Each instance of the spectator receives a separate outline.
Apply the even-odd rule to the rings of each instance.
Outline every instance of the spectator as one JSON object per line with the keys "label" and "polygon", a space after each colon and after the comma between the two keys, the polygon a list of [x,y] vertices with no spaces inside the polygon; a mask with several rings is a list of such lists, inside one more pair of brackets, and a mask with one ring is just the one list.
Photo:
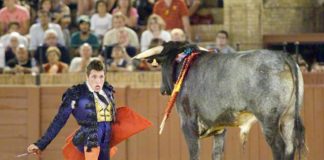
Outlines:
{"label": "spectator", "polygon": [[45,10],[41,10],[37,12],[39,17],[40,23],[33,24],[30,29],[29,34],[30,32],[30,43],[29,50],[32,51],[33,54],[39,45],[44,43],[44,35],[46,30],[51,29],[55,30],[58,36],[58,40],[60,44],[64,45],[65,43],[61,27],[57,24],[53,23],[50,23],[50,21],[49,16],[50,16],[49,12],[43,11]]}
{"label": "spectator", "polygon": [[40,4],[40,8],[38,9],[43,10],[46,12],[50,13],[51,11],[52,6],[51,1],[52,0],[41,0]]}
{"label": "spectator", "polygon": [[118,0],[105,0],[107,3],[107,11],[110,13],[112,13],[115,8],[117,8],[117,4],[118,6],[117,1]]}
{"label": "spectator", "polygon": [[[312,64],[312,66],[311,71],[314,72],[324,72],[324,66],[319,63],[316,61]],[[304,70],[302,69],[304,68],[300,67],[302,71]]]}
{"label": "spectator", "polygon": [[48,63],[44,64],[43,66],[45,73],[53,74],[62,73],[66,73],[68,70],[68,66],[67,64],[60,61],[59,60],[59,56],[60,58],[61,54],[60,50],[56,47],[49,47],[46,52],[47,60],[48,58]]}
{"label": "spectator", "polygon": [[[317,55],[313,53],[312,52],[312,56],[310,60],[309,59],[309,63],[308,67],[310,68],[308,68],[310,72],[324,72],[324,68],[323,63],[320,63],[317,59]],[[303,56],[302,54],[298,54],[299,58],[297,62],[299,65],[300,70],[303,71],[303,65],[301,64],[306,63],[305,59],[303,63]],[[305,53],[307,54],[308,52],[307,50],[302,53],[306,54]]]}
{"label": "spectator", "polygon": [[121,28],[117,30],[117,45],[119,45],[123,47],[132,47],[136,48],[134,46],[133,47],[131,43],[130,45],[130,41],[128,33],[126,29],[125,28]]}
{"label": "spectator", "polygon": [[28,42],[27,38],[23,36],[18,33],[20,29],[20,27],[19,23],[15,22],[10,22],[8,26],[8,32],[0,38],[0,43],[2,43],[5,48],[9,45],[10,41],[10,37],[11,33],[17,32],[14,34],[18,34],[19,35],[18,39],[20,44],[25,44],[23,45],[28,46]]}
{"label": "spectator", "polygon": [[15,58],[17,53],[18,46],[20,45],[19,40],[20,34],[16,32],[14,32],[10,34],[10,36],[9,40],[10,40],[9,44],[6,48],[5,53],[5,63],[6,63],[10,60]]}
{"label": "spectator", "polygon": [[96,12],[91,18],[91,29],[96,36],[99,37],[100,40],[102,40],[104,35],[108,30],[112,28],[112,15],[107,12],[107,6],[105,1],[103,0],[98,0],[96,3]]}
{"label": "spectator", "polygon": [[147,26],[147,30],[146,30],[142,33],[141,40],[141,50],[142,52],[148,49],[152,39],[157,38],[161,39],[166,42],[167,42],[171,40],[171,37],[170,33],[164,30],[165,26],[165,24],[162,18],[159,16],[155,14],[154,14],[149,17]]}
{"label": "spectator", "polygon": [[119,45],[115,45],[112,51],[112,60],[109,64],[108,70],[111,71],[132,71],[134,68],[132,64],[131,58],[130,58],[126,52],[125,48]]}
{"label": "spectator", "polygon": [[[68,64],[70,63],[70,56],[67,48],[58,42],[58,36],[55,30],[51,29],[49,29],[45,32],[44,39],[44,43],[38,47],[35,53],[34,57],[40,65],[48,62],[47,58],[46,57],[46,52],[49,47],[57,47],[60,51],[61,52],[60,61],[61,61]],[[41,61],[40,62],[40,57],[43,60]]]}
{"label": "spectator", "polygon": [[100,46],[98,39],[95,35],[90,32],[90,20],[88,16],[84,15],[83,15],[78,18],[79,29],[80,31],[73,33],[71,37],[71,46],[74,50],[75,49],[79,47],[83,44],[85,43],[89,43],[93,48],[93,49],[98,50]]}
{"label": "spectator", "polygon": [[33,65],[32,67],[32,65],[29,53],[28,52],[26,46],[25,46],[22,44],[17,47],[17,51],[15,56],[16,57],[8,61],[6,66],[8,66],[4,69],[4,73],[13,73],[18,74],[31,73]]}
{"label": "spectator", "polygon": [[78,16],[82,15],[86,15],[90,16],[93,12],[94,7],[95,3],[94,5],[95,1],[93,0],[77,0],[77,14]]}
{"label": "spectator", "polygon": [[236,52],[235,49],[234,49],[228,45],[228,40],[229,36],[227,32],[223,30],[222,30],[218,32],[216,36],[216,45],[215,52],[217,53],[219,52],[225,54],[230,53],[234,53]]}
{"label": "spectator", "polygon": [[189,11],[184,1],[182,0],[160,0],[155,3],[154,7],[153,12],[154,13],[162,17],[164,20],[166,24],[166,30],[170,30],[176,28],[184,29],[185,32],[188,40],[191,41],[191,30],[189,20]]}
{"label": "spectator", "polygon": [[71,37],[70,36],[70,32],[68,28],[71,22],[71,15],[70,8],[60,0],[42,0],[40,5],[40,9],[45,11],[49,13],[51,22],[61,25],[62,30],[65,43],[64,45],[67,46],[69,46]]}
{"label": "spectator", "polygon": [[137,51],[137,49],[129,43],[129,37],[127,33],[127,29],[126,31],[125,28],[122,28],[117,30],[117,38],[118,40],[116,44],[110,45],[105,47],[106,58],[111,58],[112,52],[113,47],[118,45],[123,47],[124,49],[125,47],[125,52],[130,56],[132,57],[136,55]]}
{"label": "spectator", "polygon": [[[39,5],[38,10],[43,10],[43,11],[48,13],[50,15],[49,18],[52,23],[53,16],[52,11],[52,4],[51,0],[41,0]],[[38,23],[40,21],[38,16],[35,21],[35,23]]]}
{"label": "spectator", "polygon": [[131,28],[135,28],[137,27],[138,13],[136,8],[132,7],[131,0],[118,0],[118,6],[113,10],[113,14],[118,13],[116,12],[121,12],[125,17],[126,15],[126,25]]}
{"label": "spectator", "polygon": [[176,28],[172,30],[171,31],[171,41],[178,42],[182,42],[186,41],[185,33],[184,33],[182,29]]}
{"label": "spectator", "polygon": [[64,4],[62,0],[52,0],[52,9],[51,11],[53,15],[53,23],[61,24],[62,28],[66,28],[71,22],[71,15],[69,7],[65,4]]}
{"label": "spectator", "polygon": [[70,45],[69,40],[70,42],[70,32],[68,28],[71,22],[71,12],[69,7],[61,0],[52,0],[52,8],[51,12],[53,16],[53,20],[52,18],[53,23],[57,23],[57,24],[61,25],[62,30],[65,43],[65,44],[62,45],[68,46]]}
{"label": "spectator", "polygon": [[[40,1],[42,0],[24,0],[25,2],[26,3],[21,3],[23,7],[29,7],[29,9],[26,9],[29,11],[30,15],[30,23],[31,23],[30,25],[34,23],[36,21],[37,15],[37,11],[39,10],[40,6]],[[29,30],[30,29],[26,30],[29,31]],[[28,50],[28,47],[27,48]]]}
{"label": "spectator", "polygon": [[125,27],[126,23],[126,17],[122,14],[119,12],[115,14],[114,14],[112,19],[113,23],[113,28],[105,34],[104,38],[103,45],[107,46],[109,45],[113,45],[117,43],[118,43],[118,37],[117,39],[119,29],[125,29],[128,34],[129,40],[129,44],[134,47],[138,49],[139,47],[139,42],[137,34],[131,29],[127,27]]}
{"label": "spectator", "polygon": [[[172,30],[171,31],[171,41],[178,42],[185,42],[186,40],[185,34],[182,29],[176,28]],[[176,59],[176,61],[180,62],[186,55],[187,54],[182,53],[180,55],[179,53]]]}
{"label": "spectator", "polygon": [[156,0],[137,0],[136,3],[136,7],[139,15],[138,22],[139,25],[147,25],[147,21],[150,15],[151,15],[153,11],[154,1]]}
{"label": "spectator", "polygon": [[93,60],[97,58],[92,57],[92,48],[88,43],[84,43],[84,44],[80,46],[79,53],[80,51],[80,57],[76,57],[72,59],[71,64],[69,68],[69,72],[85,72],[86,68],[86,66]]}
{"label": "spectator", "polygon": [[4,0],[4,3],[5,7],[0,10],[0,35],[1,35],[7,31],[7,28],[6,28],[10,22],[17,22],[19,23],[21,27],[19,32],[23,35],[26,34],[27,34],[29,26],[30,15],[26,8],[16,4],[16,0]]}
{"label": "spectator", "polygon": [[117,46],[119,46],[123,48],[125,53],[126,53],[128,57],[132,57],[136,55],[137,51],[137,49],[129,44],[129,38],[127,32],[124,28],[122,28],[118,30],[118,32],[117,36],[118,42],[115,44],[107,46],[105,48],[103,55],[101,55],[103,59],[105,59],[104,61],[109,64],[112,60],[113,56],[113,48]]}

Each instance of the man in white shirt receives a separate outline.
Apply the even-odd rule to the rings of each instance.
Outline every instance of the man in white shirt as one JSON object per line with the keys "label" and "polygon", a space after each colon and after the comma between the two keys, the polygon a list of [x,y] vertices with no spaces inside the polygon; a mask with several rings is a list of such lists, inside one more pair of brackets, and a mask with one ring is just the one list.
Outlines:
{"label": "man in white shirt", "polygon": [[174,28],[176,29],[172,29],[171,32],[171,41],[176,42],[182,42],[186,41],[186,37],[184,32],[183,30],[179,28]]}
{"label": "man in white shirt", "polygon": [[126,26],[126,18],[123,14],[118,12],[113,15],[113,20],[112,18],[113,24],[113,29],[112,29],[106,33],[104,37],[103,44],[105,46],[117,44],[119,39],[118,38],[118,33],[120,29],[125,29],[128,34],[129,40],[129,44],[134,47],[138,49],[139,47],[139,40],[137,34],[131,29],[127,27]]}
{"label": "man in white shirt", "polygon": [[44,43],[44,35],[46,30],[48,29],[52,29],[56,31],[57,33],[58,38],[58,42],[63,45],[65,44],[65,42],[62,30],[60,26],[60,25],[54,23],[50,23],[50,17],[49,13],[43,10],[39,10],[41,11],[38,11],[38,14],[40,22],[32,25],[29,31],[30,37],[30,43],[29,50],[33,52],[37,49],[38,46]]}
{"label": "man in white shirt", "polygon": [[85,72],[86,67],[92,60],[96,59],[95,57],[91,57],[93,53],[92,47],[87,43],[82,44],[79,49],[80,55],[80,57],[74,57],[71,62],[69,69],[69,72]]}
{"label": "man in white shirt", "polygon": [[216,36],[216,45],[215,52],[217,53],[221,53],[225,54],[230,53],[235,53],[236,51],[232,47],[228,45],[228,40],[229,36],[227,32],[223,30],[222,30],[218,32]]}

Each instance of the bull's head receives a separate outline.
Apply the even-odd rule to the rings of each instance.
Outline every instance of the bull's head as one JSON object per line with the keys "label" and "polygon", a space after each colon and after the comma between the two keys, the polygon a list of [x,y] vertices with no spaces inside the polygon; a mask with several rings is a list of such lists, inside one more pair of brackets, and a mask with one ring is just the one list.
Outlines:
{"label": "bull's head", "polygon": [[163,46],[158,46],[143,52],[134,57],[134,59],[145,59],[149,61],[153,61],[154,59],[158,62],[157,63],[161,65],[162,69],[162,81],[160,89],[161,94],[166,95],[164,94],[170,95],[173,89],[176,76],[177,68],[175,64],[175,58],[176,58],[178,54],[183,53],[184,49],[188,48],[189,47],[196,49],[198,49],[196,45],[192,45],[187,42],[168,42],[161,45]]}

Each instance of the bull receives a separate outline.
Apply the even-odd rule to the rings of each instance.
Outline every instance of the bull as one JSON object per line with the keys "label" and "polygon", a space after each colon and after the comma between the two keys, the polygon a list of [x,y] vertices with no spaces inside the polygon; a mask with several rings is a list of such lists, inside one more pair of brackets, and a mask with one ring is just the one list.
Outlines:
{"label": "bull", "polygon": [[162,82],[160,90],[162,94],[170,95],[174,87],[174,83],[178,76],[184,61],[176,61],[177,57],[187,49],[200,53],[191,65],[177,98],[176,103],[177,111],[180,117],[181,127],[189,150],[190,160],[199,160],[199,138],[213,136],[213,146],[212,159],[217,160],[222,159],[226,131],[226,127],[240,127],[240,137],[243,143],[246,142],[248,133],[252,124],[259,122],[266,140],[272,151],[274,160],[292,160],[298,152],[300,157],[305,151],[305,142],[304,138],[305,130],[299,112],[302,104],[303,94],[303,80],[301,72],[298,66],[292,58],[287,54],[279,51],[261,50],[246,51],[232,54],[218,54],[209,52],[196,45],[183,42],[169,42],[141,53],[134,57],[136,59],[146,59],[151,61],[154,59],[162,66]]}

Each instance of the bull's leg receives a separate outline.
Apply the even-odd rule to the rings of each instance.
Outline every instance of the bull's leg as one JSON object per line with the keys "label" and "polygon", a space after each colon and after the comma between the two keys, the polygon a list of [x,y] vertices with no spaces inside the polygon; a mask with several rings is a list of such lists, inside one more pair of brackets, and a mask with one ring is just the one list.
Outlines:
{"label": "bull's leg", "polygon": [[215,160],[221,160],[223,156],[224,146],[226,131],[226,129],[224,129],[222,133],[218,134],[215,134],[214,137],[213,146],[212,159]]}
{"label": "bull's leg", "polygon": [[262,123],[263,132],[266,138],[267,143],[268,143],[272,150],[273,158],[275,160],[286,160],[285,157],[285,144],[279,132],[279,129],[277,123],[278,121],[272,119],[268,119],[265,121],[260,123]]}
{"label": "bull's leg", "polygon": [[281,122],[280,131],[281,129],[281,134],[282,138],[285,143],[284,153],[285,158],[283,159],[288,160],[293,160],[294,158],[294,154],[295,150],[294,145],[294,118],[292,117],[290,117],[285,119]]}
{"label": "bull's leg", "polygon": [[198,127],[197,123],[189,121],[190,120],[182,120],[181,124],[181,128],[182,128],[185,139],[189,150],[190,156],[190,160],[199,160],[199,147],[200,149],[199,142],[198,131]]}
{"label": "bull's leg", "polygon": [[299,153],[299,158],[301,158],[304,150],[304,126],[301,120],[301,119],[300,115],[294,115],[288,116],[290,115],[286,115],[281,118],[280,128],[281,132],[281,135],[285,143],[285,160],[293,160],[295,156],[295,151],[297,150],[298,155]]}

